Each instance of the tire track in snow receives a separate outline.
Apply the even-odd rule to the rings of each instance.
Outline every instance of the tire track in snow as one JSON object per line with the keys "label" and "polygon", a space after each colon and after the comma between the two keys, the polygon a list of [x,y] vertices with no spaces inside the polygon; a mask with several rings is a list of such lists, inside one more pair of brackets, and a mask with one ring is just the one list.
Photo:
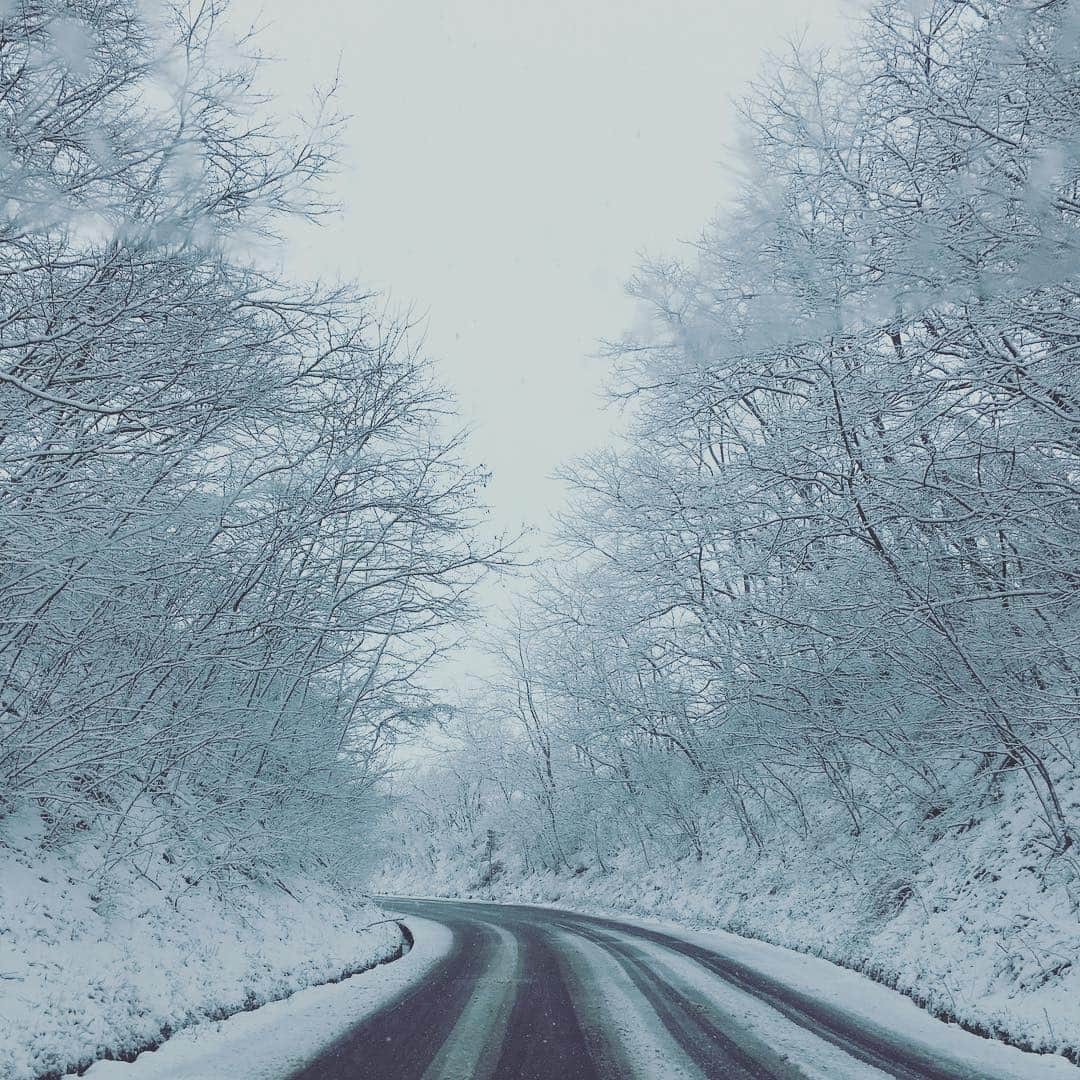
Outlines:
{"label": "tire track in snow", "polygon": [[454,935],[451,950],[426,978],[409,987],[389,1005],[359,1022],[297,1071],[286,1074],[292,1080],[419,1080],[465,1008],[475,982],[483,978],[491,953],[491,934],[480,921],[472,919],[443,923]]}
{"label": "tire track in snow", "polygon": [[498,944],[493,958],[448,1036],[423,1074],[421,1080],[488,1080],[493,1074],[501,1053],[510,1014],[515,1001],[520,968],[519,948],[515,934],[489,923],[481,923],[496,935]]}
{"label": "tire track in snow", "polygon": [[594,1064],[603,1080],[702,1080],[709,1080],[674,1038],[656,1011],[622,966],[607,949],[575,933],[554,930],[553,938],[573,992],[574,1007]]}
{"label": "tire track in snow", "polygon": [[[686,979],[666,978],[664,970],[658,970],[653,960],[613,936],[575,925],[573,931],[610,952],[644,996],[668,1029],[705,1076],[719,1080],[808,1080],[809,1075],[799,1069],[765,1042],[732,1023]],[[826,1080],[851,1080],[846,1075],[839,1074]],[[701,975],[715,979],[702,970]]]}
{"label": "tire track in snow", "polygon": [[589,1053],[565,971],[565,962],[560,962],[556,944],[547,928],[510,924],[519,936],[522,974],[517,987],[517,996],[509,1022],[509,1037],[505,1040],[495,1076],[499,1080],[602,1080]]}
{"label": "tire track in snow", "polygon": [[637,977],[652,984],[658,1000],[681,1004],[678,1015],[695,1019],[699,1030],[705,1033],[730,1056],[730,1065],[708,1058],[708,1040],[697,1039],[707,1061],[716,1063],[705,1070],[726,1080],[749,1080],[766,1077],[778,1080],[890,1080],[894,1073],[881,1071],[804,1026],[790,1020],[757,997],[736,988],[689,957],[655,943],[638,941],[631,935],[602,931],[577,930],[607,945]]}
{"label": "tire track in snow", "polygon": [[[652,943],[693,960],[732,987],[741,990],[763,1002],[798,1026],[823,1038],[854,1058],[895,1080],[989,1080],[988,1075],[957,1064],[944,1065],[920,1047],[909,1045],[883,1027],[860,1026],[846,1013],[789,987],[732,959],[658,932],[636,927],[629,931],[635,940]],[[627,937],[627,931],[608,920],[590,916],[572,916],[564,922],[579,933],[590,928]]]}

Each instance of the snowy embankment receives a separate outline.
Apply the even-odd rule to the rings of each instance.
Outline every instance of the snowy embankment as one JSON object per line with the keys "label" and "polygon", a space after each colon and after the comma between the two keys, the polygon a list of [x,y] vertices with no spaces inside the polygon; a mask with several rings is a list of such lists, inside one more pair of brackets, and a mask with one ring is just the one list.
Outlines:
{"label": "snowy embankment", "polygon": [[[1070,854],[1049,858],[1035,810],[1022,784],[1014,784],[979,816],[944,813],[919,822],[881,820],[853,838],[841,819],[822,818],[805,841],[771,835],[762,851],[749,850],[740,835],[718,828],[707,837],[705,859],[663,859],[627,849],[600,865],[584,858],[573,872],[523,875],[515,872],[513,858],[503,856],[507,871],[491,888],[475,881],[484,864],[467,853],[442,853],[435,872],[418,863],[390,868],[382,885],[388,891],[479,897],[560,906],[584,912],[662,918],[687,928],[723,930],[816,956],[864,974],[904,994],[939,1018],[955,1021],[972,1031],[1040,1052],[1061,1053],[1080,1063],[1080,862]],[[1062,783],[1063,800],[1073,813],[1080,805],[1080,784],[1074,779]]]}
{"label": "snowy embankment", "polygon": [[133,1063],[100,1061],[85,1074],[88,1080],[207,1080],[212,1077],[227,1077],[231,1080],[282,1080],[301,1068],[363,1018],[380,1009],[421,980],[451,948],[452,934],[445,926],[412,917],[407,922],[416,933],[416,944],[402,959],[330,985],[312,987],[258,1009],[233,1016],[223,1021],[197,1024],[176,1035],[157,1050],[141,1053]]}
{"label": "snowy embankment", "polygon": [[399,957],[404,947],[402,931],[365,897],[348,898],[328,887],[300,879],[249,883],[226,894],[212,884],[187,882],[175,867],[165,864],[140,872],[126,864],[113,871],[107,884],[96,884],[104,838],[88,834],[78,843],[53,852],[42,848],[43,825],[37,816],[26,811],[0,824],[0,1078],[26,1080],[59,1075],[108,1056],[127,1058],[198,1021],[227,1016]]}

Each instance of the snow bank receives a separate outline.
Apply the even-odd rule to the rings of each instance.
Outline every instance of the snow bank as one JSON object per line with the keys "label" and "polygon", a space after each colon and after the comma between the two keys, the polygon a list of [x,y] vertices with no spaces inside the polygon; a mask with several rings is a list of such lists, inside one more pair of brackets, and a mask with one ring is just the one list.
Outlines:
{"label": "snow bank", "polygon": [[225,1016],[370,967],[400,954],[402,932],[364,897],[347,898],[330,888],[301,879],[249,883],[228,895],[212,884],[190,884],[169,864],[117,869],[106,886],[94,884],[104,838],[90,834],[57,852],[42,848],[43,824],[35,814],[25,811],[0,823],[0,1077],[9,1080],[56,1076],[105,1056],[127,1057],[200,1020]]}
{"label": "snow bank", "polygon": [[414,934],[415,946],[399,961],[355,976],[336,984],[310,988],[251,1012],[241,1013],[223,1021],[199,1024],[176,1035],[157,1050],[141,1053],[134,1062],[98,1062],[85,1074],[88,1080],[207,1080],[218,1077],[233,1080],[282,1080],[312,1061],[323,1050],[363,1018],[384,1007],[425,977],[450,949],[453,935],[447,927],[421,919],[404,919]]}

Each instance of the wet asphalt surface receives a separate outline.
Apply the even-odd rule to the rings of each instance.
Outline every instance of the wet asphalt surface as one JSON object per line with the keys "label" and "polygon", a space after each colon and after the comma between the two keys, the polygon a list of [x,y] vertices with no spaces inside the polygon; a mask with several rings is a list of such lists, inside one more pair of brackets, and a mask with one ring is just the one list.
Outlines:
{"label": "wet asphalt surface", "polygon": [[[366,1018],[292,1079],[299,1080],[611,1080],[644,1075],[640,1066],[631,1070],[618,1050],[621,1035],[613,1030],[610,1015],[595,1008],[596,993],[582,994],[581,966],[570,963],[567,933],[601,948],[660,1019],[663,1031],[703,1076],[720,1080],[792,1080],[805,1075],[795,1062],[738,1035],[687,994],[658,976],[633,942],[652,942],[683,956],[843,1051],[870,1076],[883,1074],[902,1080],[980,1080],[966,1068],[933,1061],[926,1052],[881,1029],[867,1030],[855,1024],[847,1014],[726,957],[658,931],[635,928],[615,921],[523,906],[384,898],[380,901],[388,912],[419,916],[451,927],[454,947],[429,976],[380,1011]],[[506,1000],[489,1027],[458,1024],[474,995],[484,987],[491,994],[493,980],[509,984],[494,993]],[[471,1065],[446,1065],[446,1049],[456,1040],[468,1054],[471,1041],[477,1058]],[[501,949],[505,957],[508,934],[516,946],[511,976],[495,974]],[[649,1075],[672,1080],[681,1073],[653,1065]],[[597,975],[597,992],[603,996],[603,978]]]}

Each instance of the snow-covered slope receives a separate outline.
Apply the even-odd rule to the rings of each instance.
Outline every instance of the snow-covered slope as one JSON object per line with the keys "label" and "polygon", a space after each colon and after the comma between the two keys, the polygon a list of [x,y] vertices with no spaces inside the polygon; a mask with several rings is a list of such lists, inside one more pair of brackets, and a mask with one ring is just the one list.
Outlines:
{"label": "snow-covered slope", "polygon": [[231,1080],[280,1080],[304,1066],[351,1027],[427,977],[452,946],[453,935],[445,926],[413,917],[407,921],[416,936],[416,944],[400,962],[359,974],[336,984],[313,987],[254,1011],[238,1014],[223,1021],[195,1024],[168,1041],[159,1049],[140,1054],[133,1063],[99,1062],[90,1068],[87,1080],[208,1080],[219,1077]]}
{"label": "snow-covered slope", "polygon": [[[579,910],[657,917],[690,927],[727,930],[822,957],[864,973],[904,993],[940,1017],[1033,1050],[1064,1053],[1080,1062],[1080,861],[1069,854],[1050,859],[1027,787],[1012,783],[978,817],[946,811],[936,816],[875,821],[855,838],[839,814],[830,819],[826,809],[805,841],[777,831],[767,836],[764,851],[748,850],[741,836],[717,826],[707,835],[704,860],[662,858],[663,845],[655,844],[648,862],[633,848],[606,859],[605,870],[584,851],[573,871],[525,875],[511,852],[497,852],[503,871],[491,887],[479,884],[487,864],[466,844],[443,844],[434,859],[399,860],[385,870],[380,886],[386,892],[469,896],[560,905]],[[1071,813],[1080,807],[1080,786],[1075,779],[1063,781],[1061,791]]]}
{"label": "snow-covered slope", "polygon": [[137,870],[126,864],[113,870],[106,885],[97,883],[103,837],[91,834],[57,851],[44,850],[41,819],[28,811],[0,822],[0,1079],[20,1080],[59,1074],[105,1056],[129,1057],[178,1029],[204,1019],[225,1016],[370,967],[399,955],[403,945],[400,929],[364,897],[350,897],[302,878],[268,882],[250,881],[228,892],[206,881],[189,884],[175,866],[163,862]]}

